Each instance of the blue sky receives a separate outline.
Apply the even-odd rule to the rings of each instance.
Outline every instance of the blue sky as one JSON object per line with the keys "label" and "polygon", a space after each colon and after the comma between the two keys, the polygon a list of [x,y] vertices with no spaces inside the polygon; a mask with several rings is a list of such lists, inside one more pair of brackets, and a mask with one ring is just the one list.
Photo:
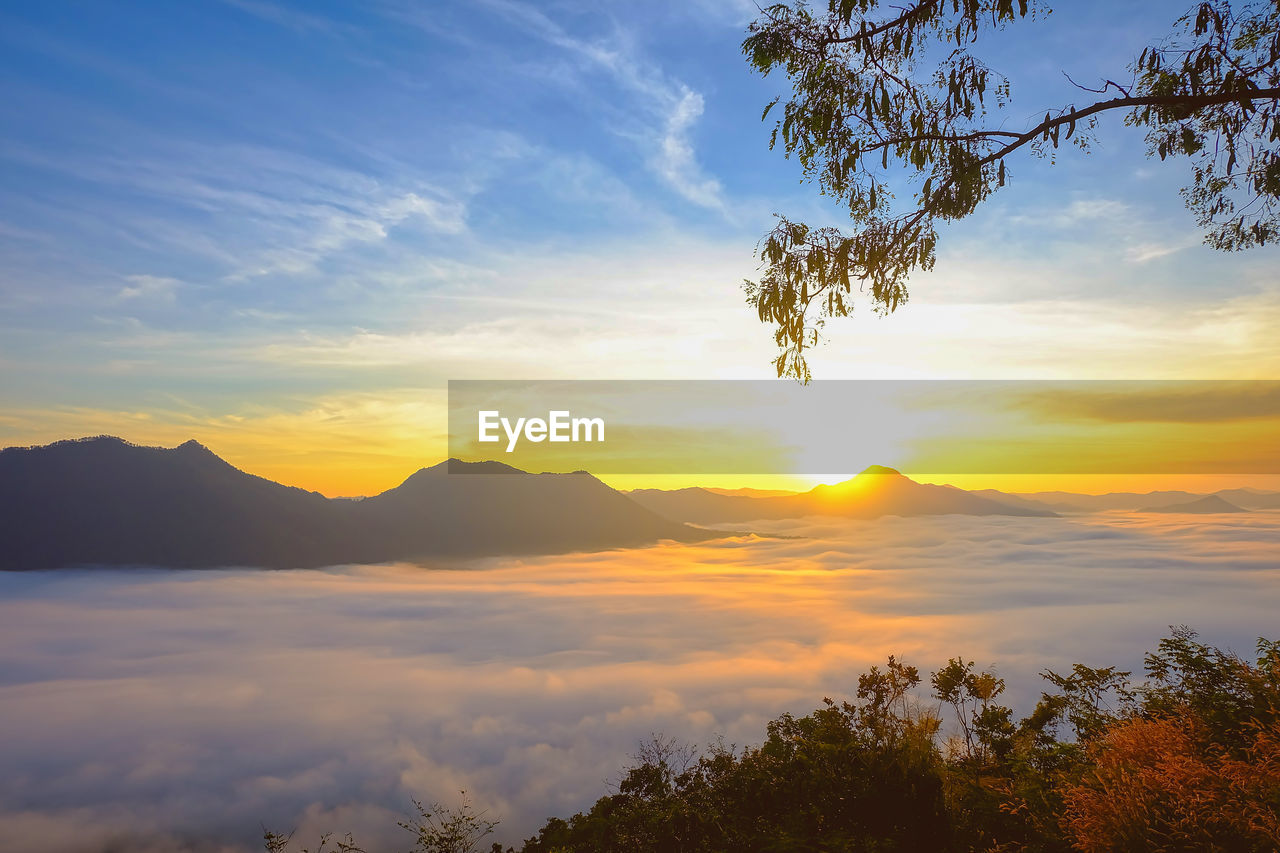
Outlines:
{"label": "blue sky", "polygon": [[[730,0],[638,3],[593,2],[287,3],[276,0],[194,0],[182,3],[49,2],[0,8],[0,444],[22,444],[105,431],[150,444],[198,437],[246,468],[327,491],[374,488],[439,457],[447,378],[769,377],[773,341],[745,304],[737,283],[754,272],[753,247],[776,211],[814,222],[842,222],[780,153],[770,152],[759,110],[786,82],[752,75],[738,49],[755,6]],[[1276,377],[1278,362],[1271,339],[1280,310],[1275,251],[1226,256],[1205,249],[1177,194],[1188,165],[1146,160],[1142,138],[1109,119],[1094,153],[1013,163],[1010,186],[971,219],[942,230],[937,270],[913,281],[911,303],[891,319],[863,315],[836,326],[812,363],[818,377]],[[1185,7],[1181,2],[1068,4],[1043,21],[1019,23],[979,52],[1014,82],[1010,127],[1035,119],[1049,106],[1087,98],[1065,81],[1114,76]]]}

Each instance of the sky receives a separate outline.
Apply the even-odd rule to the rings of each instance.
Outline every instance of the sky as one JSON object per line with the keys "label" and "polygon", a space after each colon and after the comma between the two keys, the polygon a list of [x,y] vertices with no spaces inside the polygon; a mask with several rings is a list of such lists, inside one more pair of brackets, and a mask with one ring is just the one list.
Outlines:
{"label": "sky", "polygon": [[[293,4],[271,0],[51,2],[0,6],[0,445],[24,445],[99,433],[170,446],[194,437],[242,469],[332,495],[376,493],[444,456],[447,379],[770,378],[773,338],[745,303],[739,284],[757,269],[752,250],[777,213],[822,224],[844,220],[769,142],[760,111],[786,84],[752,74],[739,49],[755,5],[734,0],[637,3],[499,0]],[[1272,341],[1280,311],[1275,250],[1225,255],[1206,249],[1176,190],[1189,179],[1187,163],[1148,160],[1141,136],[1108,118],[1093,152],[1011,162],[1009,185],[968,220],[943,228],[936,270],[913,278],[911,302],[889,319],[860,313],[829,328],[828,342],[810,359],[816,378],[1277,378],[1280,358]],[[1041,21],[1020,22],[980,52],[1014,84],[1008,128],[1034,123],[1047,107],[1088,98],[1068,82],[1123,76],[1126,63],[1167,30],[1186,4],[1071,2]]]}

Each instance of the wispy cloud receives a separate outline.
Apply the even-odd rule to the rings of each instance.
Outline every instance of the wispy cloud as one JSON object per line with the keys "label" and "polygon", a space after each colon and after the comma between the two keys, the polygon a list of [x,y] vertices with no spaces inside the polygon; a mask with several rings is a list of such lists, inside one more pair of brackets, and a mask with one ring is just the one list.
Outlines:
{"label": "wispy cloud", "polygon": [[1098,196],[1075,197],[1064,204],[1047,209],[1043,207],[1028,210],[1005,217],[1005,221],[1025,226],[1044,226],[1076,232],[1093,231],[1098,233],[1098,252],[1114,243],[1119,249],[1117,255],[1123,262],[1138,265],[1167,256],[1199,244],[1201,236],[1183,230],[1173,233],[1155,223],[1139,207],[1120,199]]}
{"label": "wispy cloud", "polygon": [[331,19],[265,0],[220,0],[225,4],[262,19],[302,33],[312,32],[333,33],[345,28]]}
{"label": "wispy cloud", "polygon": [[1198,235],[1190,235],[1185,238],[1163,242],[1144,242],[1126,248],[1126,258],[1133,263],[1138,264],[1164,257],[1194,246],[1202,242],[1202,238]]}
{"label": "wispy cloud", "polygon": [[[227,278],[244,279],[276,274],[293,275],[313,271],[319,262],[351,246],[384,241],[395,228],[416,222],[429,232],[456,236],[466,230],[467,206],[465,200],[446,189],[413,175],[379,175],[334,165],[288,151],[256,146],[219,146],[167,143],[142,151],[104,151],[71,159],[55,157],[29,148],[11,146],[0,153],[4,159],[42,169],[146,201],[146,205],[120,204],[101,227],[126,230],[139,245],[162,244],[224,263]],[[156,217],[157,208],[168,215]]]}
{"label": "wispy cloud", "polygon": [[[1117,423],[1213,424],[1222,425],[1240,421],[1263,419],[1272,420],[1280,419],[1280,383],[1263,381],[1193,382],[1140,383],[1118,387],[1105,382],[1096,385],[1034,392],[1019,400],[1018,405],[1055,419]],[[1216,444],[1227,439],[1220,427],[1213,437]]]}
{"label": "wispy cloud", "polygon": [[1130,205],[1116,199],[1102,198],[1078,198],[1073,200],[1053,218],[1057,225],[1072,225],[1084,222],[1099,221],[1128,221],[1134,218],[1134,212]]}
{"label": "wispy cloud", "polygon": [[0,220],[0,239],[9,239],[17,241],[25,241],[50,244],[54,238],[50,234],[21,227]]}
{"label": "wispy cloud", "polygon": [[678,103],[669,115],[658,153],[654,161],[654,168],[669,185],[688,200],[705,207],[724,210],[722,189],[718,181],[703,174],[697,163],[695,153],[689,137],[692,126],[704,110],[702,95],[683,87]]}
{"label": "wispy cloud", "polygon": [[[684,83],[674,80],[656,63],[646,58],[616,29],[608,38],[590,39],[574,35],[544,12],[528,4],[514,0],[482,0],[482,4],[516,27],[584,62],[592,72],[603,71],[619,87],[635,99],[638,112],[648,118],[648,125],[634,135],[645,150],[645,162],[667,186],[685,199],[699,206],[724,212],[725,208],[721,183],[706,173],[698,161],[692,138],[694,126],[704,110],[703,96]],[[422,21],[416,14],[411,20]]]}
{"label": "wispy cloud", "polygon": [[118,299],[141,299],[150,301],[173,302],[176,290],[182,282],[174,278],[144,274],[126,276],[128,284],[119,290]]}

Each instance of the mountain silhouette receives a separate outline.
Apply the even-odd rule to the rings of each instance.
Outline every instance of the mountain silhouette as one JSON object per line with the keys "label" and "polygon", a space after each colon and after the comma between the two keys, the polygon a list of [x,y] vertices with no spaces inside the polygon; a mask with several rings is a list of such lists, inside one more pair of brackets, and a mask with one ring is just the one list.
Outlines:
{"label": "mountain silhouette", "polygon": [[643,507],[586,472],[530,474],[499,462],[465,462],[450,460],[418,471],[397,487],[357,503],[354,508],[370,529],[377,529],[396,553],[466,555],[505,553],[545,553],[633,546],[670,538],[685,541],[708,538],[713,534],[675,523]]}
{"label": "mountain silhouette", "polygon": [[1176,504],[1189,502],[1204,496],[1184,491],[1155,491],[1146,493],[1120,492],[1099,495],[1071,493],[1062,491],[1008,494],[992,490],[980,492],[997,500],[1018,500],[1027,504],[1045,506],[1059,512],[1098,512],[1112,510],[1139,510],[1144,507]]}
{"label": "mountain silhouette", "polygon": [[1159,505],[1140,509],[1139,512],[1165,513],[1240,513],[1248,511],[1225,500],[1217,495],[1210,495],[1199,499],[1184,503],[1169,505]]}
{"label": "mountain silhouette", "polygon": [[1248,488],[1220,490],[1214,494],[1239,507],[1250,510],[1263,509],[1280,509],[1280,493],[1266,492]]}
{"label": "mountain silhouette", "polygon": [[[1209,495],[1184,491],[1120,492],[1101,494],[1083,494],[1064,492],[1007,493],[994,490],[977,490],[971,493],[999,501],[1027,506],[1047,508],[1062,513],[1101,512],[1118,510],[1143,512],[1196,502]],[[1213,494],[1238,508],[1251,509],[1280,509],[1280,494],[1249,489],[1219,490]]]}
{"label": "mountain silhouette", "polygon": [[1047,508],[999,502],[952,487],[917,483],[894,469],[882,466],[871,466],[850,480],[832,485],[821,485],[807,492],[771,497],[755,497],[726,495],[699,488],[672,490],[636,490],[627,494],[639,503],[670,519],[699,524],[708,524],[821,515],[862,518],[872,518],[889,515],[916,516],[955,514],[1048,517],[1056,514]]}
{"label": "mountain silhouette", "polygon": [[[171,449],[137,446],[114,437],[95,437],[37,447],[0,449],[0,569],[17,570],[92,565],[162,566],[180,568],[235,566],[298,568],[436,557],[565,552],[647,544],[663,539],[691,541],[717,535],[659,517],[588,474],[531,474],[498,463],[445,463],[418,471],[396,488],[364,500],[335,500],[240,471],[193,440]],[[448,474],[450,464],[470,474]]]}

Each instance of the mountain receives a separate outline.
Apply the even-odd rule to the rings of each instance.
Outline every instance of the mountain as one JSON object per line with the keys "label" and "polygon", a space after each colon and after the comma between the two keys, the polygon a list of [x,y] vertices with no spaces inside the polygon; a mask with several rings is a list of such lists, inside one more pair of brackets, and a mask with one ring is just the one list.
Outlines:
{"label": "mountain", "polygon": [[346,561],[355,555],[349,519],[321,495],[282,485],[239,471],[193,440],[172,449],[136,446],[115,438],[101,437],[30,448],[6,448],[0,455],[0,569],[24,569],[98,563],[186,567],[220,565],[308,566]]}
{"label": "mountain", "polygon": [[531,474],[491,462],[473,468],[453,460],[465,473],[449,475],[446,463],[417,472],[398,487],[361,501],[333,500],[240,471],[193,440],[172,449],[138,446],[113,437],[97,437],[36,447],[0,449],[0,569],[15,570],[86,565],[140,565],[174,567],[251,566],[269,568],[298,568],[447,556],[562,552],[644,544],[667,538],[689,541],[717,535],[663,519],[587,474]]}
{"label": "mountain", "polygon": [[996,501],[955,488],[917,483],[891,468],[872,466],[851,480],[833,485],[821,485],[805,493],[768,497],[751,497],[720,494],[699,488],[672,490],[634,490],[628,495],[642,505],[668,518],[698,524],[707,524],[821,515],[867,518],[889,515],[914,516],[951,514],[1029,516],[1043,517],[1056,515],[1049,509]]}
{"label": "mountain", "polygon": [[1145,493],[1119,492],[1099,495],[1071,493],[1058,491],[1029,493],[1004,493],[993,490],[984,490],[978,494],[988,495],[997,500],[1014,501],[1047,507],[1059,512],[1100,512],[1112,510],[1139,510],[1144,507],[1170,505],[1198,500],[1204,495],[1181,491],[1156,491]]}
{"label": "mountain", "polygon": [[645,508],[586,472],[530,474],[498,462],[469,463],[452,460],[416,472],[398,487],[355,504],[356,511],[369,528],[381,531],[385,541],[396,554],[476,555],[502,553],[547,553],[642,545],[666,538],[687,541],[709,538],[712,534],[673,522]]}
{"label": "mountain", "polygon": [[[1130,511],[1151,511],[1156,508],[1169,507],[1191,503],[1208,496],[1204,494],[1181,491],[1156,491],[1145,493],[1122,492],[1097,495],[1062,492],[1008,493],[987,489],[970,492],[1001,502],[1051,509],[1061,513],[1100,512],[1117,510]],[[1280,493],[1264,492],[1251,489],[1220,490],[1214,494],[1239,508],[1254,509],[1280,509]]]}
{"label": "mountain", "polygon": [[1271,509],[1280,509],[1280,493],[1270,492],[1265,492],[1247,488],[1238,489],[1220,490],[1214,494],[1239,507],[1252,510]]}
{"label": "mountain", "polygon": [[[1068,502],[1066,493],[1052,493],[1056,496],[1043,498],[1038,494],[1024,494],[1004,492],[994,489],[974,489],[968,493],[1000,503],[1031,509],[1049,510],[1058,513],[1068,513],[1085,511],[1080,505]],[[1086,498],[1093,496],[1085,495],[1074,496]],[[1051,493],[1041,493],[1047,495]]]}
{"label": "mountain", "polygon": [[1199,513],[1203,514],[1216,513],[1239,513],[1248,511],[1230,503],[1217,495],[1210,495],[1190,502],[1170,505],[1159,505],[1138,510],[1140,512],[1167,513]]}
{"label": "mountain", "polygon": [[793,495],[797,494],[796,490],[773,489],[761,489],[746,487],[734,489],[711,487],[705,487],[705,491],[727,496],[764,497],[773,497]]}

